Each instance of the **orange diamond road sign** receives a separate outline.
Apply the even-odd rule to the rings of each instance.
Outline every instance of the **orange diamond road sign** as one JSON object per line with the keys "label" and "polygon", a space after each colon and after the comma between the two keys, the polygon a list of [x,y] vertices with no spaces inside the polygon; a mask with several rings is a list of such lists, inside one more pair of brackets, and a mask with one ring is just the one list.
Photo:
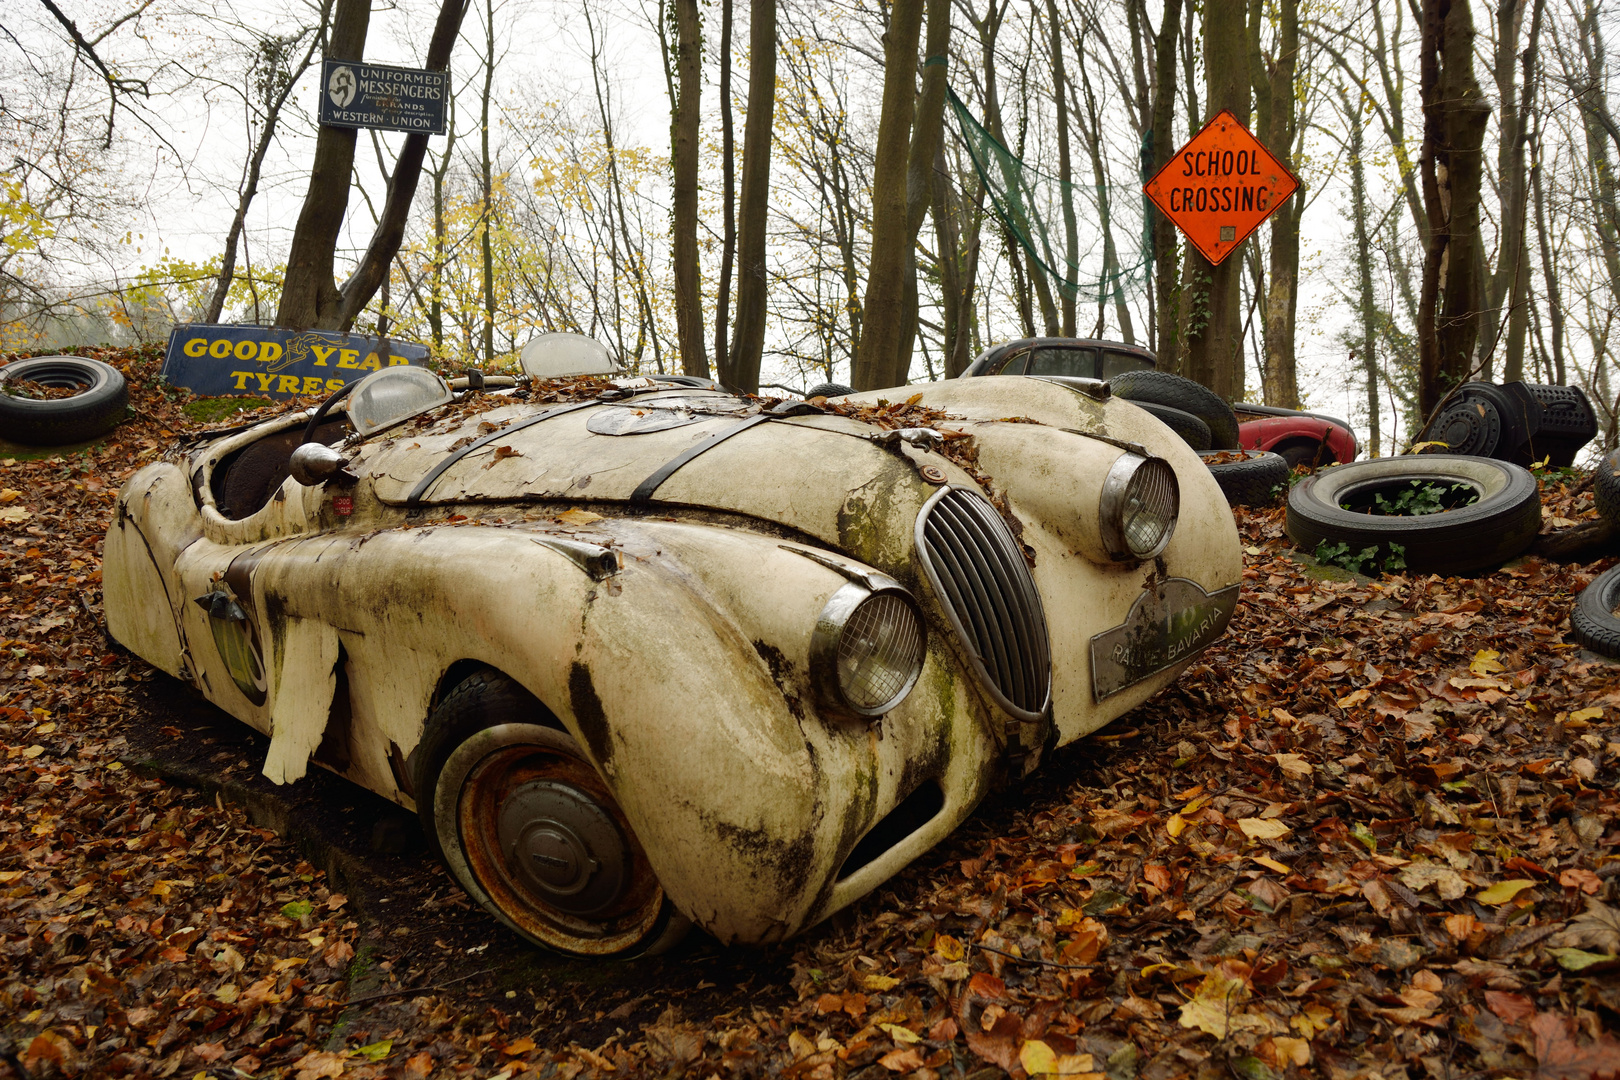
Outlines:
{"label": "orange diamond road sign", "polygon": [[1229,110],[1220,111],[1143,187],[1144,192],[1211,264],[1219,264],[1300,187],[1297,178],[1263,146]]}

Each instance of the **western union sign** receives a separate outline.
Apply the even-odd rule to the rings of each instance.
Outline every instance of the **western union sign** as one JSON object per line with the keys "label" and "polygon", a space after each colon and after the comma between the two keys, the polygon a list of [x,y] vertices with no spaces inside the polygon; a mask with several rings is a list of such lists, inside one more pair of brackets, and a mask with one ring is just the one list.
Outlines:
{"label": "western union sign", "polygon": [[444,134],[446,130],[447,103],[450,89],[448,72],[404,68],[329,59],[324,61],[319,123],[326,126],[382,129],[431,134]]}
{"label": "western union sign", "polygon": [[176,326],[171,333],[161,375],[168,382],[203,396],[249,395],[281,400],[310,395],[326,395],[385,366],[426,363],[427,346],[377,337],[322,331],[295,331],[265,327],[187,324]]}

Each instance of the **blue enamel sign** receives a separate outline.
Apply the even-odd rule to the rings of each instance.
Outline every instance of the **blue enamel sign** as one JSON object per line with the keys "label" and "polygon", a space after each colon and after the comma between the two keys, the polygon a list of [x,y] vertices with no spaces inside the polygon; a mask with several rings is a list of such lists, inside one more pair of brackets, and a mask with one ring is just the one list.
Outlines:
{"label": "blue enamel sign", "polygon": [[328,59],[324,61],[318,122],[326,126],[381,129],[432,134],[445,134],[450,79],[448,72],[403,68],[358,62]]}
{"label": "blue enamel sign", "polygon": [[425,364],[429,351],[424,345],[370,336],[323,331],[296,331],[266,327],[196,324],[184,324],[172,329],[161,373],[164,380],[203,396],[248,395],[283,400],[299,396],[327,394],[388,365]]}

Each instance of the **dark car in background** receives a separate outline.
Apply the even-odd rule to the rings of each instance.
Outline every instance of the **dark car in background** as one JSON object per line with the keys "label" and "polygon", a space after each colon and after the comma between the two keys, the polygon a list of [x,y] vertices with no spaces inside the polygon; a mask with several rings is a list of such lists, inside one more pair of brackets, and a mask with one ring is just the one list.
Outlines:
{"label": "dark car in background", "polygon": [[[1360,450],[1356,437],[1347,421],[1321,414],[1239,402],[1229,408],[1236,417],[1212,415],[1212,410],[1228,413],[1220,403],[1185,380],[1165,373],[1139,380],[1124,379],[1114,392],[1141,404],[1202,450],[1221,449],[1221,431],[1229,431],[1235,418],[1237,435],[1231,448],[1278,453],[1291,468],[1303,465],[1318,466],[1354,460]],[[1082,378],[1111,380],[1130,372],[1157,371],[1156,354],[1141,346],[1108,340],[1040,337],[1013,340],[987,349],[964,371],[964,377],[986,375],[1022,375],[1053,378]],[[1201,446],[1207,426],[1216,436]]]}
{"label": "dark car in background", "polygon": [[1156,357],[1151,351],[1132,345],[1104,340],[1043,337],[1014,340],[985,350],[963,373],[963,377],[989,375],[1020,375],[1100,379],[1106,380],[1126,371],[1156,368]]}

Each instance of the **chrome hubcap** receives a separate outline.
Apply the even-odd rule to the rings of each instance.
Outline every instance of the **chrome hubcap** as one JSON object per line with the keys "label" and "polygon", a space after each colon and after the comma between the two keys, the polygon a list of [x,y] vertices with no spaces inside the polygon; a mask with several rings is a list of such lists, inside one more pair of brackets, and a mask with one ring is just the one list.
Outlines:
{"label": "chrome hubcap", "polygon": [[535,779],[514,788],[502,802],[497,819],[497,839],[509,873],[557,909],[576,915],[590,915],[611,907],[624,896],[631,873],[633,856],[630,846],[610,812],[586,792],[569,783],[551,779]]}

